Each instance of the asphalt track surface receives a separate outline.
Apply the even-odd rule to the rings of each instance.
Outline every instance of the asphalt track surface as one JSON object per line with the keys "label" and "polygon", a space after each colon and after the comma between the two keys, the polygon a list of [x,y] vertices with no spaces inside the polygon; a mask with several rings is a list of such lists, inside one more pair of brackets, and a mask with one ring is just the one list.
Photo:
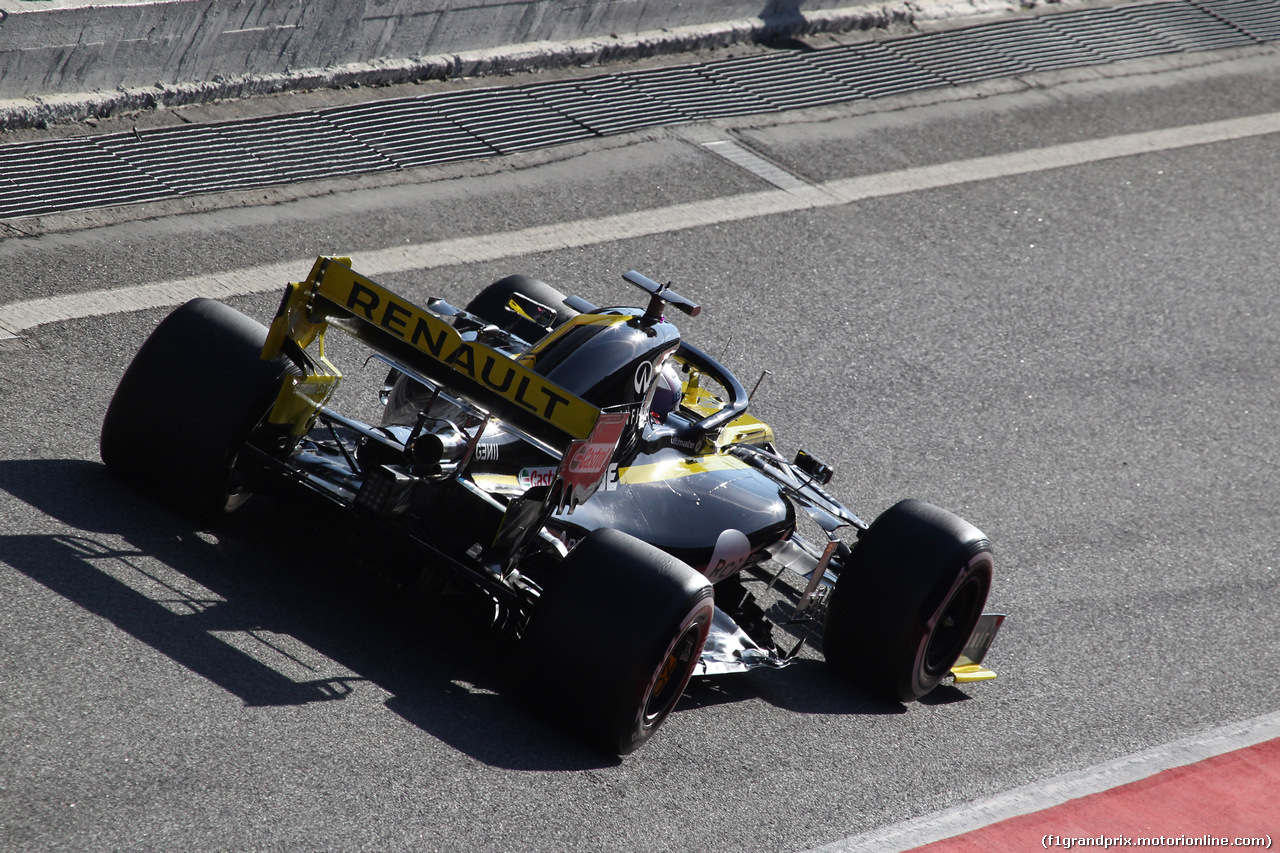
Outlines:
{"label": "asphalt track surface", "polygon": [[[695,683],[658,738],[622,762],[589,751],[505,699],[501,650],[451,607],[413,602],[381,585],[290,506],[265,501],[208,530],[119,486],[97,462],[97,427],[115,381],[165,307],[137,307],[34,325],[0,350],[6,378],[0,401],[0,848],[20,850],[807,850],[847,840],[1277,711],[1280,656],[1280,500],[1274,487],[1280,423],[1275,163],[1280,139],[1272,130],[887,191],[845,201],[685,223],[670,210],[742,210],[761,193],[799,194],[870,175],[907,174],[1021,152],[1272,115],[1280,110],[1280,61],[1264,50],[1008,81],[858,110],[832,109],[652,133],[489,164],[426,170],[397,185],[352,181],[226,199],[187,214],[112,211],[0,243],[0,306],[207,277],[298,263],[323,252],[384,259],[393,250],[467,240],[498,245],[487,255],[386,269],[379,280],[415,299],[435,294],[458,300],[506,272],[527,271],[599,301],[627,298],[618,274],[631,267],[675,283],[705,307],[684,331],[749,381],[770,369],[755,404],[788,451],[803,446],[836,466],[835,491],[867,518],[909,495],[951,507],[988,532],[998,552],[993,606],[1011,615],[989,661],[1001,679],[903,707],[874,701],[808,659],[785,671]],[[670,218],[644,233],[549,245],[503,238],[565,223],[612,223],[643,210]],[[331,354],[348,375],[341,408],[369,414],[377,371],[336,341]],[[792,193],[706,144],[730,140],[800,180]],[[265,290],[227,299],[246,314],[268,317],[278,297]],[[608,665],[609,637],[600,637],[580,665]]]}

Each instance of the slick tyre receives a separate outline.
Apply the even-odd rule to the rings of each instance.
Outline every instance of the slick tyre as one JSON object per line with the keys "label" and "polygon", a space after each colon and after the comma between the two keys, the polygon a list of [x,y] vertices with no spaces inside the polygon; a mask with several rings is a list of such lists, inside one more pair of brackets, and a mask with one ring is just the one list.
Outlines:
{"label": "slick tyre", "polygon": [[108,469],[131,485],[198,516],[231,511],[249,495],[243,469],[236,464],[245,441],[270,409],[286,372],[294,369],[284,360],[264,361],[259,358],[266,336],[266,328],[235,310],[211,299],[194,299],[172,312],[148,337],[125,372],[108,407],[101,430],[100,454]]}
{"label": "slick tyre", "polygon": [[676,705],[700,659],[713,617],[712,589],[707,579],[684,563],[642,541],[616,530],[603,529],[592,532],[566,557],[558,577],[543,593],[524,635],[520,682],[521,692],[534,711],[610,754],[628,754],[643,745],[658,729]]}
{"label": "slick tyre", "polygon": [[830,597],[823,637],[824,656],[831,665],[851,681],[888,700],[911,702],[927,694],[950,672],[980,618],[992,583],[993,564],[989,541],[980,530],[951,513],[927,503],[907,499],[885,511],[861,536]]}
{"label": "slick tyre", "polygon": [[564,304],[565,295],[543,281],[522,274],[514,274],[499,280],[488,286],[467,304],[466,310],[494,325],[507,330],[529,343],[535,343],[547,335],[547,330],[511,311],[506,307],[512,295],[518,293],[557,311],[553,327],[557,327],[578,314],[576,310]]}

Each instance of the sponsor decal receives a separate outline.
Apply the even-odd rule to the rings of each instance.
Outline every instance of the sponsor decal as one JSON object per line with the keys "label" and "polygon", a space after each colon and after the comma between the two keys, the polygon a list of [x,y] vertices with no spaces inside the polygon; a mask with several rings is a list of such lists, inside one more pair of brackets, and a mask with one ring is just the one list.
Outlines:
{"label": "sponsor decal", "polygon": [[563,543],[568,550],[572,551],[582,541],[577,536],[571,535],[567,529],[554,526],[548,525],[547,530],[551,535]]}
{"label": "sponsor decal", "polygon": [[521,469],[517,477],[518,483],[526,489],[541,486],[550,486],[554,480],[558,469],[554,467],[530,467]]}
{"label": "sponsor decal", "polygon": [[723,531],[718,538],[710,561],[704,573],[713,584],[735,574],[747,565],[751,554],[751,545],[746,535],[739,530],[730,528]]}
{"label": "sponsor decal", "polygon": [[445,321],[341,265],[330,264],[319,284],[319,293],[359,318],[408,343],[427,355],[473,380],[478,384],[533,413],[579,440],[589,435],[598,410],[500,352],[480,343],[464,341],[459,333]]}
{"label": "sponsor decal", "polygon": [[633,380],[633,387],[637,397],[642,398],[644,397],[653,379],[653,365],[647,361],[642,361],[637,367]]}
{"label": "sponsor decal", "polygon": [[498,461],[500,454],[500,445],[494,444],[478,444],[475,448],[475,458],[480,461]]}
{"label": "sponsor decal", "polygon": [[564,484],[564,490],[560,496],[558,511],[571,510],[591,497],[603,482],[619,439],[630,417],[629,413],[602,413],[587,440],[573,442],[563,457],[558,473]]}

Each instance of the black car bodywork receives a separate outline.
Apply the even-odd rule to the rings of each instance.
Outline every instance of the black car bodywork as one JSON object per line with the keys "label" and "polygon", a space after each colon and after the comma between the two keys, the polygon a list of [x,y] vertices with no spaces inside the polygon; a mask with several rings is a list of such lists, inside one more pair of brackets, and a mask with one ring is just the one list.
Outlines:
{"label": "black car bodywork", "polygon": [[[424,589],[462,580],[494,602],[494,625],[520,639],[524,693],[540,708],[606,749],[625,754],[642,744],[667,717],[690,677],[786,666],[806,643],[820,640],[827,659],[846,676],[893,700],[915,700],[947,677],[966,683],[995,677],[980,663],[1003,617],[982,612],[992,579],[990,544],[979,530],[941,508],[904,500],[867,525],[826,491],[831,469],[803,451],[790,461],[777,453],[772,429],[747,412],[749,394],[733,373],[683,338],[665,314],[672,309],[696,316],[699,306],[637,272],[623,277],[645,293],[648,307],[601,309],[520,275],[486,287],[463,311],[437,299],[418,306],[352,270],[349,259],[321,257],[304,282],[289,285],[269,329],[212,300],[196,300],[176,310],[149,338],[122,379],[103,422],[102,458],[120,477],[196,512],[226,512],[254,491],[305,488],[345,513],[370,541],[402,545],[402,571]],[[329,408],[341,374],[324,355],[324,334],[337,327],[368,346],[388,366],[380,423],[363,423]],[[768,616],[741,580],[748,575],[775,579],[787,570],[801,577],[803,591],[784,619]],[[592,634],[612,634],[616,659],[589,672],[571,665]],[[809,541],[796,529],[800,515],[813,520],[825,541]]]}

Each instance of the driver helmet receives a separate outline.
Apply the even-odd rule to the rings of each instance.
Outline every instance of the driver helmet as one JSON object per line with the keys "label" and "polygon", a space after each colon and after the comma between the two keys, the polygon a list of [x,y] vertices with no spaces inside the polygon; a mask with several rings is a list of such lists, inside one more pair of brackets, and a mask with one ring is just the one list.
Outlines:
{"label": "driver helmet", "polygon": [[659,422],[664,422],[667,415],[676,409],[683,394],[683,386],[678,371],[669,360],[661,368],[656,379],[652,402],[650,407],[655,420]]}

